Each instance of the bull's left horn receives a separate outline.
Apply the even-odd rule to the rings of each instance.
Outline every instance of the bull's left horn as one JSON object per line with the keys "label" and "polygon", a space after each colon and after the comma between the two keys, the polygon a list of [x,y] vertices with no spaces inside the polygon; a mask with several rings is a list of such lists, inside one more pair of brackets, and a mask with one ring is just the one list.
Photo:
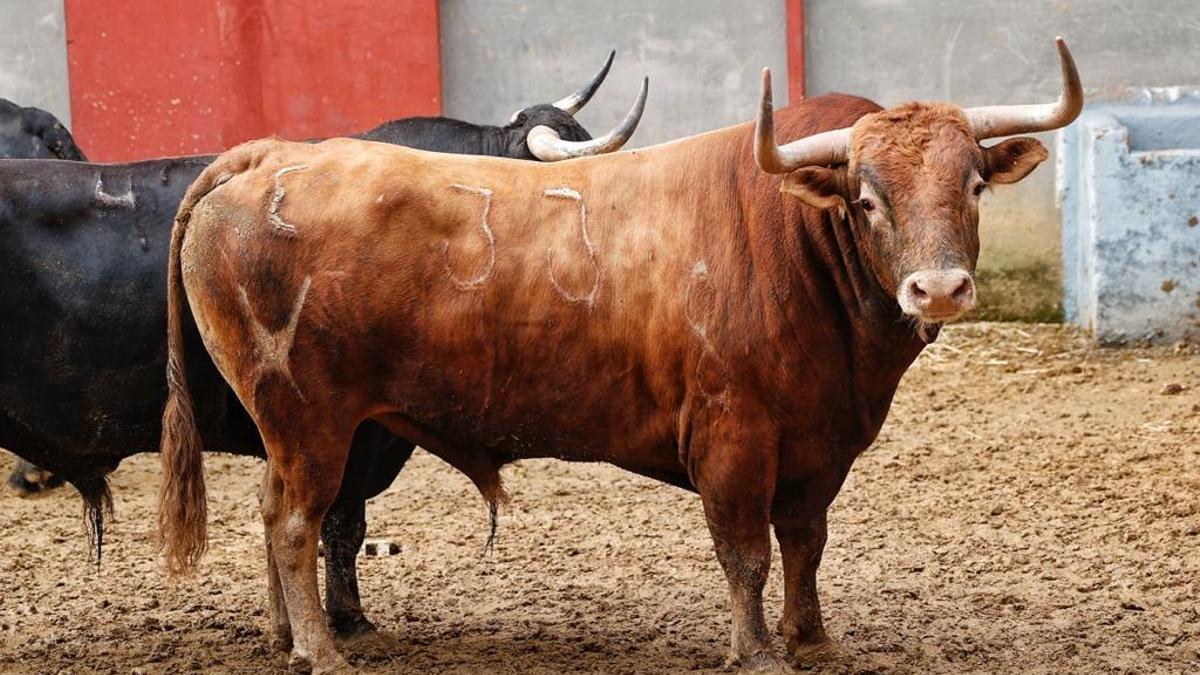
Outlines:
{"label": "bull's left horn", "polygon": [[1053,130],[1070,124],[1081,112],[1084,102],[1082,84],[1072,56],[1063,38],[1057,36],[1056,43],[1059,52],[1063,83],[1058,101],[1051,104],[992,106],[967,109],[965,113],[978,140],[996,137]]}
{"label": "bull's left horn", "polygon": [[598,73],[586,84],[574,93],[553,103],[553,106],[573,115],[579,112],[593,96],[608,74],[615,56],[615,50],[611,50],[604,64]]}
{"label": "bull's left horn", "polygon": [[563,140],[554,129],[543,125],[536,126],[527,134],[526,143],[531,153],[539,160],[549,162],[607,153],[619,150],[629,139],[639,124],[645,105],[648,92],[648,76],[643,81],[639,94],[633,106],[619,125],[607,134],[593,140],[576,142]]}
{"label": "bull's left horn", "polygon": [[788,173],[805,166],[838,164],[848,161],[851,129],[846,128],[823,132],[794,141],[783,146],[777,146],[775,140],[770,69],[764,67],[760,107],[757,119],[754,152],[756,163],[765,172],[775,174]]}

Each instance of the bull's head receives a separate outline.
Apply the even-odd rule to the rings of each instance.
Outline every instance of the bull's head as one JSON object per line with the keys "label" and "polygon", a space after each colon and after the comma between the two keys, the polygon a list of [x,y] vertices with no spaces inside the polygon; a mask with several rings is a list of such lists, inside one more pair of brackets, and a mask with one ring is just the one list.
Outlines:
{"label": "bull's head", "polygon": [[593,139],[574,117],[588,102],[607,76],[616,52],[610,51],[605,64],[591,80],[576,92],[551,104],[540,104],[525,108],[514,113],[508,125],[502,128],[509,157],[554,161],[612,152],[621,148],[633,134],[641,118],[648,92],[648,78],[644,78],[638,97],[630,111],[618,126],[603,136]]}
{"label": "bull's head", "polygon": [[1017,183],[1049,156],[1045,147],[1034,138],[1012,138],[987,148],[980,145],[982,139],[1058,129],[1072,122],[1083,108],[1082,86],[1072,58],[1063,39],[1057,40],[1064,86],[1057,103],[962,109],[947,103],[910,103],[863,116],[853,127],[821,133],[780,146],[775,144],[769,71],[764,71],[762,100],[756,133],[755,158],[762,171],[785,175],[782,189],[816,208],[838,208],[847,213],[866,261],[884,289],[895,297],[904,313],[922,325],[955,320],[975,305],[974,272],[979,251],[978,214],[979,198],[990,185]]}

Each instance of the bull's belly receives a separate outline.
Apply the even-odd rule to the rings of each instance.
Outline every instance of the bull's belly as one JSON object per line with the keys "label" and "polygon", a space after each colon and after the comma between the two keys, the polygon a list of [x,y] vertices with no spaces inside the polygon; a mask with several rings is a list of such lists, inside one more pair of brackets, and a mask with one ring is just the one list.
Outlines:
{"label": "bull's belly", "polygon": [[499,375],[462,373],[457,377],[432,378],[430,372],[438,369],[427,364],[423,369],[425,376],[393,384],[388,397],[391,410],[423,428],[439,444],[459,451],[487,455],[490,463],[501,465],[518,459],[555,458],[569,461],[604,462],[653,477],[682,476],[686,473],[679,457],[677,412],[635,392],[643,386],[625,379],[594,374],[591,378],[551,378],[544,372]]}

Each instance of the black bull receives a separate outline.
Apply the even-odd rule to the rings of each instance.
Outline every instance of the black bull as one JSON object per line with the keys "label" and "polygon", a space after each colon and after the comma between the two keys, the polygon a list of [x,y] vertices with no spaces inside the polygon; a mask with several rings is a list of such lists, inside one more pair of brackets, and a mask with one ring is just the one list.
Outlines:
{"label": "black bull", "polygon": [[[0,318],[0,446],[57,474],[77,487],[84,499],[97,550],[101,550],[104,518],[111,504],[105,476],[127,456],[158,450],[162,409],[166,399],[166,281],[168,250],[174,216],[186,189],[215,156],[200,156],[111,165],[45,160],[0,160]],[[322,524],[327,570],[327,611],[332,627],[349,635],[373,628],[361,611],[354,559],[365,535],[365,501],[388,487],[414,449],[412,444],[393,437],[370,422],[359,428],[339,496]],[[384,124],[358,138],[451,152],[531,158],[523,140],[527,131],[539,124],[549,126],[570,142],[592,138],[568,113],[545,104],[524,110],[506,127],[484,127],[442,118],[400,120]],[[213,366],[196,366],[192,377],[207,417],[200,421],[207,448],[245,455],[265,456],[255,426]],[[189,363],[207,363],[207,355],[197,336],[188,346]]]}

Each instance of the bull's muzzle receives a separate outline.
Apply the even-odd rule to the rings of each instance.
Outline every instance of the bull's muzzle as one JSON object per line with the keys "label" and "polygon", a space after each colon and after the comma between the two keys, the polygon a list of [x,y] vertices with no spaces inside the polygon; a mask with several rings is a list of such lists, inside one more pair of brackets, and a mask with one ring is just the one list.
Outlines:
{"label": "bull's muzzle", "polygon": [[905,314],[924,322],[941,323],[955,320],[974,307],[976,300],[975,285],[971,274],[963,268],[943,270],[922,270],[911,274],[904,279],[900,286],[897,296],[900,305]]}

